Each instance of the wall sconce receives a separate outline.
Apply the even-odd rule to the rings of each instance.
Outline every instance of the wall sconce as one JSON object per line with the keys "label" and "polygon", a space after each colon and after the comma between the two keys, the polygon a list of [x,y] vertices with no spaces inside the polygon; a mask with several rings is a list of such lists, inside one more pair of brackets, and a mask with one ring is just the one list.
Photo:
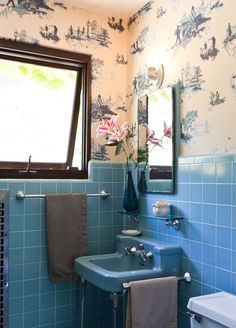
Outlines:
{"label": "wall sconce", "polygon": [[158,67],[151,66],[147,67],[147,75],[148,79],[150,79],[156,81],[157,88],[160,88],[162,86],[164,78],[164,68],[162,64]]}

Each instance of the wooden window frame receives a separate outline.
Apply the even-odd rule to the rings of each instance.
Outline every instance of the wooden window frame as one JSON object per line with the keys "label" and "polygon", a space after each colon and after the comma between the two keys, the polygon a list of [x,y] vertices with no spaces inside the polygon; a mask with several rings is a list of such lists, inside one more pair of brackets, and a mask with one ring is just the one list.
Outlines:
{"label": "wooden window frame", "polygon": [[[0,178],[49,179],[84,179],[88,178],[88,163],[90,159],[91,147],[91,110],[90,106],[91,102],[91,56],[84,54],[40,46],[38,45],[27,44],[15,41],[0,39],[0,58],[13,60],[58,68],[64,68],[77,71],[79,73],[77,78],[74,101],[69,142],[67,152],[67,159],[65,163],[30,163],[30,167],[27,171],[28,162],[6,162],[0,161]],[[80,107],[83,111],[82,134],[82,158],[81,169],[72,166],[79,112]],[[82,97],[83,103],[81,104],[81,99]]]}

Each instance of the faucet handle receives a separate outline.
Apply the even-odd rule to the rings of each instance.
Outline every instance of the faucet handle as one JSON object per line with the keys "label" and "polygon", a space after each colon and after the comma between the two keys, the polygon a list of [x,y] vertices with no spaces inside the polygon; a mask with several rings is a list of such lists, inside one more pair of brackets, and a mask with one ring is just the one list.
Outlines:
{"label": "faucet handle", "polygon": [[144,250],[144,246],[143,243],[141,243],[136,246],[137,248],[137,250],[143,251]]}

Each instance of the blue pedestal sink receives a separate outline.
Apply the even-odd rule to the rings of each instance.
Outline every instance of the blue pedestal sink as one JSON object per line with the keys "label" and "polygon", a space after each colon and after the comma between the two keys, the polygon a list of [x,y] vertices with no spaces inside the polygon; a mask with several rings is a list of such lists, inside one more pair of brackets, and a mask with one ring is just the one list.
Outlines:
{"label": "blue pedestal sink", "polygon": [[[81,278],[109,292],[114,293],[122,292],[124,289],[122,284],[132,281],[148,279],[169,276],[180,276],[180,265],[181,247],[169,244],[164,242],[160,242],[147,238],[118,235],[117,238],[117,252],[112,254],[94,255],[80,257],[75,260],[75,272],[79,274]],[[128,256],[127,254],[127,250],[132,250]],[[142,250],[138,249],[140,244],[142,245]],[[146,254],[152,255],[145,258]]]}

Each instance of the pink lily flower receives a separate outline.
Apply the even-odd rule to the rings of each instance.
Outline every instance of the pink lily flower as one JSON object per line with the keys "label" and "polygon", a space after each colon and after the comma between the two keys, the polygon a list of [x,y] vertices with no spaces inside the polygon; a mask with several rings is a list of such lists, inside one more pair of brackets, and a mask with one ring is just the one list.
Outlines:
{"label": "pink lily flower", "polygon": [[102,120],[101,124],[97,127],[96,131],[97,137],[100,135],[110,133],[114,133],[115,125],[117,116],[113,116],[109,119],[106,118],[102,119]]}
{"label": "pink lily flower", "polygon": [[172,127],[168,127],[165,121],[163,121],[164,127],[164,136],[170,138],[172,138]]}

